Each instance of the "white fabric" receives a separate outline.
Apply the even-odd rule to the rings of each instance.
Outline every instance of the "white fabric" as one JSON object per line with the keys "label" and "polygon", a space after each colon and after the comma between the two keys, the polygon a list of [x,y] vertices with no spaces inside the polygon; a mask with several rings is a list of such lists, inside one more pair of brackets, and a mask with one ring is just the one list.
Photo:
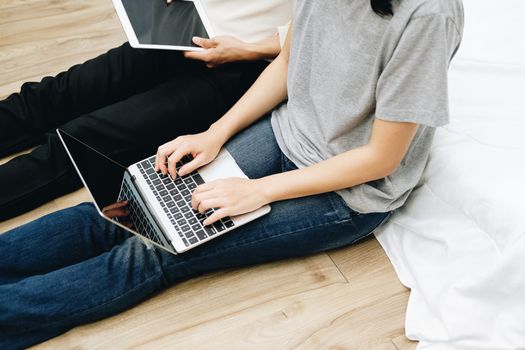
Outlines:
{"label": "white fabric", "polygon": [[257,42],[265,39],[273,35],[277,34],[286,36],[287,24],[292,17],[292,10],[293,0],[202,0],[203,5],[215,31],[216,35],[232,35],[246,42]]}
{"label": "white fabric", "polygon": [[397,211],[387,225],[376,236],[391,260],[402,283],[411,289],[406,318],[406,333],[408,338],[420,341],[418,350],[510,350],[525,349],[525,106],[525,20],[525,2],[521,0],[464,0],[466,22],[462,47],[450,69],[451,125],[437,131],[429,162],[422,184],[412,195],[405,207]]}

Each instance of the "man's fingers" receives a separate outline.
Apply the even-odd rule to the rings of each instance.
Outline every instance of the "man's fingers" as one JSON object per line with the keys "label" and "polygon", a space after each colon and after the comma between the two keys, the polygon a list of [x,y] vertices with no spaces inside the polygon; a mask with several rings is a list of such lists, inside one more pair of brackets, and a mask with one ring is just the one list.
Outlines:
{"label": "man's fingers", "polygon": [[207,52],[205,51],[185,51],[183,54],[185,58],[191,59],[204,61],[207,55]]}
{"label": "man's fingers", "polygon": [[193,43],[203,48],[207,49],[215,47],[216,45],[213,39],[208,39],[195,36],[192,39]]}
{"label": "man's fingers", "polygon": [[130,213],[128,209],[124,208],[116,208],[118,209],[113,209],[105,211],[104,210],[104,214],[110,218],[114,218],[116,217],[121,218],[129,216]]}
{"label": "man's fingers", "polygon": [[112,204],[103,208],[103,211],[107,210],[111,210],[112,209],[124,207],[128,205],[128,201],[124,200],[125,201],[120,201]]}
{"label": "man's fingers", "polygon": [[212,39],[208,39],[197,37],[193,37],[192,41],[197,45],[202,48],[207,49],[203,51],[187,51],[183,54],[185,58],[189,59],[202,61],[208,63],[211,59],[210,53],[209,49],[213,49],[216,45]]}
{"label": "man's fingers", "polygon": [[188,59],[196,60],[200,61],[207,62],[210,60],[209,53],[208,51],[188,51],[184,52],[184,57]]}
{"label": "man's fingers", "polygon": [[121,201],[110,205],[103,208],[102,211],[106,216],[110,218],[119,217],[124,217],[129,216],[129,210],[127,209],[128,201]]}
{"label": "man's fingers", "polygon": [[126,227],[131,229],[133,228],[133,224],[130,222],[119,222]]}

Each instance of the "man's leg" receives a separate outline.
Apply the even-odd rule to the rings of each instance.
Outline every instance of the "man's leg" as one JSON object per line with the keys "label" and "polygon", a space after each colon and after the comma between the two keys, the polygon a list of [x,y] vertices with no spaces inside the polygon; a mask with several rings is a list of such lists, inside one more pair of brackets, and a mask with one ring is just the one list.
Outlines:
{"label": "man's leg", "polygon": [[[232,105],[253,82],[265,66],[265,62],[244,63],[211,70],[199,63],[189,61],[184,72],[179,72],[169,80],[146,91],[79,117],[59,127],[100,151],[127,165],[154,153],[159,145],[168,141],[179,135],[203,131]],[[55,132],[45,133],[45,142],[28,154],[17,157],[0,167],[0,220],[4,220],[22,213],[61,195],[68,193],[80,187],[81,183]]]}
{"label": "man's leg", "polygon": [[44,133],[55,127],[84,114],[121,100],[139,92],[147,90],[161,82],[170,78],[176,71],[179,64],[186,62],[180,53],[169,51],[131,49],[130,44],[126,43],[82,64],[76,65],[54,77],[45,77],[39,82],[30,82],[23,84],[19,93],[13,93],[0,103],[0,158],[42,142]]}

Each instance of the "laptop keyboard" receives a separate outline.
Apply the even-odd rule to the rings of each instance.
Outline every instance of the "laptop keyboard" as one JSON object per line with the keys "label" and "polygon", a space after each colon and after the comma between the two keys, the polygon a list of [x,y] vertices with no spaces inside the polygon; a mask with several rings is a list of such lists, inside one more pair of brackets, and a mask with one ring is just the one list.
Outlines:
{"label": "laptop keyboard", "polygon": [[[186,247],[188,247],[219,233],[234,226],[233,221],[228,217],[222,219],[211,225],[205,226],[201,223],[216,210],[212,209],[203,214],[193,210],[191,206],[192,194],[196,187],[205,182],[197,171],[191,173],[182,177],[178,176],[174,181],[170,175],[165,175],[154,171],[155,156],[136,164],[137,166],[173,226],[182,240]],[[185,156],[176,165],[177,171],[185,164],[193,159],[189,156]]]}
{"label": "laptop keyboard", "polygon": [[161,239],[158,235],[155,229],[148,218],[141,205],[139,205],[136,198],[134,193],[129,187],[128,183],[125,180],[119,196],[119,201],[126,200],[129,202],[128,209],[130,212],[129,216],[135,226],[134,229],[138,232],[160,245],[164,245]]}

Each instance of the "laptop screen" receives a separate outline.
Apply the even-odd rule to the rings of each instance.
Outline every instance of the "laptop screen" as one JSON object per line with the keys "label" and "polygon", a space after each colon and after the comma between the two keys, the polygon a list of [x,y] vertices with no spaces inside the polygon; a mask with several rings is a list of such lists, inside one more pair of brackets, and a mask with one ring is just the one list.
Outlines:
{"label": "laptop screen", "polygon": [[59,129],[59,133],[77,169],[81,176],[84,183],[93,197],[94,197],[95,203],[101,211],[105,207],[117,201],[126,168],[100,153],[84,143],[63,131]]}
{"label": "laptop screen", "polygon": [[165,0],[121,0],[139,43],[144,44],[184,46],[196,46],[192,41],[192,36],[197,36],[208,38],[208,34],[193,1],[186,1],[174,0],[168,5]]}

